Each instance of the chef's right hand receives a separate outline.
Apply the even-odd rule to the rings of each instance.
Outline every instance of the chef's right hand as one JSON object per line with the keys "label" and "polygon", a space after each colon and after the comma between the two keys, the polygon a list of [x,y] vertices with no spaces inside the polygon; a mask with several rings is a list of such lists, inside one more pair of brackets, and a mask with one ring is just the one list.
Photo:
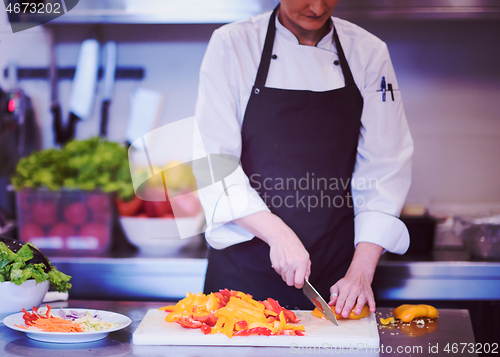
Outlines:
{"label": "chef's right hand", "polygon": [[304,280],[309,278],[311,266],[309,254],[296,234],[277,216],[267,211],[261,211],[233,221],[267,243],[270,247],[270,258],[273,269],[278,273],[289,286],[294,286],[301,289],[304,284]]}
{"label": "chef's right hand", "polygon": [[292,230],[283,223],[284,227],[273,237],[266,242],[270,245],[270,257],[273,268],[283,279],[289,286],[294,286],[301,289],[304,284],[304,280],[309,278],[311,266],[311,262],[307,251],[300,240]]}

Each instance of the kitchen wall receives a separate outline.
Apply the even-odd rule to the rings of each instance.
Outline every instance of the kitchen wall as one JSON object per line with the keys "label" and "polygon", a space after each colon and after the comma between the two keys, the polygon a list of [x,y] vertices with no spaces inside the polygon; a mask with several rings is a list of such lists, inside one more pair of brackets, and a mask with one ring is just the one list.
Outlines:
{"label": "kitchen wall", "polygon": [[[356,22],[385,40],[389,46],[415,145],[413,183],[407,202],[435,205],[457,203],[500,202],[500,167],[498,163],[500,156],[500,21],[365,21]],[[117,82],[110,113],[109,139],[123,142],[129,111],[129,97],[131,89],[138,86],[160,91],[165,97],[161,123],[166,123],[193,115],[198,81],[198,71],[210,34],[218,25],[107,25],[102,27],[104,37],[118,41],[118,66],[144,66],[147,75],[143,81],[121,80]],[[5,68],[11,58],[21,66],[47,66],[49,61],[48,36],[42,27],[12,35],[4,14],[0,16],[0,69]],[[52,145],[51,118],[49,108],[50,97],[48,80],[23,81],[19,84],[32,97],[41,128],[45,148]],[[80,44],[91,29],[87,26],[58,26],[57,62],[61,66],[75,65]],[[85,138],[98,133],[100,105],[96,105],[92,120],[78,124],[77,138]],[[59,86],[59,99],[66,114],[72,82],[64,79]],[[0,82],[2,88],[9,87],[2,75]]]}

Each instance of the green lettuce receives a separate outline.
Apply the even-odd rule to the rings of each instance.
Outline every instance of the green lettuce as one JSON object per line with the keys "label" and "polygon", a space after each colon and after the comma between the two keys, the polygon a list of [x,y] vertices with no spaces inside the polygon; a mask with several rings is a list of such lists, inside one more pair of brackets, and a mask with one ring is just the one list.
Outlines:
{"label": "green lettuce", "polygon": [[[44,263],[28,263],[29,260],[33,258],[33,252],[30,247],[31,243],[26,243],[16,253],[11,250],[2,242],[0,242],[0,282],[4,282],[9,281],[17,285],[20,285],[30,279],[34,279],[38,284],[48,280],[53,288],[57,291],[64,292],[68,291],[71,287],[70,276],[58,271],[47,259],[49,267],[46,267]],[[50,269],[48,273],[45,272],[45,268]]]}
{"label": "green lettuce", "polygon": [[64,189],[92,191],[98,189],[107,193],[115,193],[121,198],[127,200],[134,196],[134,192],[130,172],[127,148],[117,143],[108,141],[98,137],[85,140],[73,140],[60,149],[48,149],[35,152],[28,156],[21,159],[17,165],[16,172],[11,179],[16,190],[44,188],[54,191]]}

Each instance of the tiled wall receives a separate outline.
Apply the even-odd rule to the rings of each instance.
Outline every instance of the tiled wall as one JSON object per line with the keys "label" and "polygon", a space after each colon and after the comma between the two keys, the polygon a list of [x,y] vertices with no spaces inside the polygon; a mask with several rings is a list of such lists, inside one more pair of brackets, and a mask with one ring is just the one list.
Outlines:
{"label": "tiled wall", "polygon": [[[358,23],[385,40],[388,44],[396,71],[409,123],[415,142],[413,184],[407,201],[431,205],[444,203],[500,201],[500,63],[500,21],[458,21],[446,22],[424,21],[412,22],[390,21],[362,21]],[[123,142],[129,110],[130,90],[137,86],[161,91],[166,98],[161,121],[165,123],[193,115],[198,81],[198,71],[210,34],[219,25],[103,25],[104,38],[114,39],[118,44],[118,66],[143,66],[146,70],[146,78],[142,81],[122,80],[116,83],[110,114],[109,139]],[[9,59],[14,59],[21,66],[47,66],[49,61],[48,36],[41,27],[12,35],[4,17],[0,14],[0,70],[6,66]],[[48,81],[21,81],[21,86],[32,97],[42,131],[44,144],[47,148],[52,145],[51,118],[49,109],[50,89]],[[57,55],[58,66],[70,66],[76,63],[80,43],[90,31],[88,26],[59,27]],[[93,118],[78,125],[77,138],[85,138],[98,133],[100,108],[99,99],[101,89],[99,88]],[[59,99],[63,107],[63,113],[67,114],[71,81],[61,81],[59,87]],[[2,89],[8,86],[2,75],[0,82]]]}

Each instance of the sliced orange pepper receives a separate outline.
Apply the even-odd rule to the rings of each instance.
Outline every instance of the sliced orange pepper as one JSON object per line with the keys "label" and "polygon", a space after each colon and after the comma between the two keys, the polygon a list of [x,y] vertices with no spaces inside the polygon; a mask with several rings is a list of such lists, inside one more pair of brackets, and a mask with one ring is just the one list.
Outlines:
{"label": "sliced orange pepper", "polygon": [[427,317],[432,319],[438,317],[438,310],[432,306],[423,304],[415,305],[404,304],[394,309],[394,317],[404,322],[409,322],[416,318]]}
{"label": "sliced orange pepper", "polygon": [[[360,314],[359,315],[355,314],[354,309],[354,307],[351,311],[347,318],[348,319],[360,319],[365,317],[369,315],[370,313],[368,305],[364,305]],[[313,315],[319,317],[326,318],[321,311],[317,308],[315,308],[312,312]],[[333,306],[332,305],[332,309],[337,320],[341,319],[345,318],[341,315],[336,313]]]}

